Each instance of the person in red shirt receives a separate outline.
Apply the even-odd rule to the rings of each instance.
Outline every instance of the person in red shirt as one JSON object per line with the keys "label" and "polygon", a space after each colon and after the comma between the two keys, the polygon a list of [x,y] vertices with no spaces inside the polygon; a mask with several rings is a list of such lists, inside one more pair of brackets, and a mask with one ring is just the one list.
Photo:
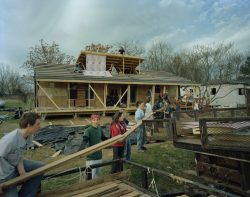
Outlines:
{"label": "person in red shirt", "polygon": [[[119,111],[114,115],[113,120],[110,127],[110,131],[111,137],[114,137],[118,135],[123,134],[126,132],[126,125],[124,121],[124,119],[125,117],[123,112]],[[124,148],[125,142],[121,141],[122,142],[118,142],[112,145],[113,151],[113,160],[122,159],[124,155]],[[123,166],[121,162],[115,162],[114,164],[113,162],[111,173],[115,173],[118,172],[123,171]]]}

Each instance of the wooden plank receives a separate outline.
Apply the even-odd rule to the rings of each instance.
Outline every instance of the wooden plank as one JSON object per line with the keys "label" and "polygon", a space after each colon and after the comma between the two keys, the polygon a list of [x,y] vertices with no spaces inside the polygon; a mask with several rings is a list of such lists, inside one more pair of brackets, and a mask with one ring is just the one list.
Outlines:
{"label": "wooden plank", "polygon": [[37,82],[37,84],[39,87],[44,93],[52,103],[57,109],[60,109],[56,103],[51,99],[53,98],[50,98],[50,97],[40,84]]}
{"label": "wooden plank", "polygon": [[118,190],[118,185],[115,183],[109,183],[109,184],[105,186],[100,188],[94,189],[91,191],[82,193],[82,194],[75,195],[74,197],[85,197],[100,196],[114,191]]}
{"label": "wooden plank", "polygon": [[108,182],[111,181],[116,180],[115,183],[118,183],[117,179],[123,179],[129,177],[131,174],[131,170],[126,170],[121,172],[96,178],[92,180],[84,181],[80,183],[77,184],[77,183],[72,186],[64,188],[62,188],[50,191],[44,192],[43,192],[38,196],[41,197],[54,197],[58,196],[62,197],[63,195],[67,193],[77,191],[75,190],[85,189],[95,185],[100,184],[104,182]]}
{"label": "wooden plank", "polygon": [[105,195],[102,195],[102,197],[118,197],[132,192],[132,190],[127,189],[123,189],[119,188],[119,190],[115,191]]}
{"label": "wooden plank", "polygon": [[140,193],[136,191],[133,191],[133,192],[120,196],[121,197],[135,197],[140,196]]}
{"label": "wooden plank", "polygon": [[39,147],[44,146],[42,144],[34,140],[32,140],[32,143]]}
{"label": "wooden plank", "polygon": [[131,91],[131,87],[128,83],[128,87],[127,98],[127,108],[130,107],[130,103]]}
{"label": "wooden plank", "polygon": [[[132,82],[128,80],[129,81],[116,81],[118,80],[110,81],[95,81],[95,83],[99,83],[101,84],[105,83],[110,84],[125,84],[146,85],[153,85],[156,83],[154,82],[150,82],[146,81],[140,82]],[[82,79],[77,80],[73,79],[68,80],[58,79],[39,79],[38,77],[37,81],[59,82],[64,82],[81,83],[93,83],[93,81],[91,80],[86,80]],[[167,86],[174,85],[182,85],[182,83],[179,83],[157,82],[157,85],[169,85]],[[184,85],[187,86],[191,86],[198,85],[200,84],[194,83],[188,83]]]}
{"label": "wooden plank", "polygon": [[153,85],[152,88],[152,99],[151,97],[152,106],[154,106],[155,98],[155,85]]}
{"label": "wooden plank", "polygon": [[105,82],[104,87],[104,103],[106,109],[107,107],[106,105],[107,101],[108,87],[108,86]]}
{"label": "wooden plank", "polygon": [[60,150],[56,152],[51,156],[53,158],[59,156],[57,155],[61,155],[59,154],[63,151],[61,150]]}
{"label": "wooden plank", "polygon": [[104,182],[102,183],[96,184],[92,186],[85,188],[80,188],[77,190],[76,190],[69,192],[64,192],[66,193],[59,195],[62,197],[73,196],[85,193],[101,188],[106,186],[110,184],[112,184],[112,182]]}
{"label": "wooden plank", "polygon": [[116,107],[121,100],[124,96],[128,90],[128,88],[127,88],[117,102],[114,106],[113,108],[117,108]]}

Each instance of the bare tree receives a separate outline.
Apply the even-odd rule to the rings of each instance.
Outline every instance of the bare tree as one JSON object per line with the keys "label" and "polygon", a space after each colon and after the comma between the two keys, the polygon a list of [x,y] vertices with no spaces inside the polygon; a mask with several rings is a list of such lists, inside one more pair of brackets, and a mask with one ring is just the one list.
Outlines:
{"label": "bare tree", "polygon": [[10,70],[10,66],[5,64],[1,63],[0,70],[0,95],[2,96],[7,95],[11,95],[15,94],[24,95],[30,92],[31,92],[31,85],[30,87],[18,72],[11,69]]}
{"label": "bare tree", "polygon": [[135,41],[123,40],[125,41],[120,41],[113,44],[114,49],[112,50],[116,49],[118,52],[118,49],[122,47],[124,49],[126,54],[133,56],[142,56],[145,52],[145,50],[141,43],[139,41]]}
{"label": "bare tree", "polygon": [[148,51],[147,50],[145,61],[146,66],[145,67],[150,70],[160,70],[169,71],[169,69],[170,69],[173,57],[173,51],[172,47],[166,42],[160,40],[153,43]]}
{"label": "bare tree", "polygon": [[68,64],[73,63],[76,61],[75,57],[71,56],[61,52],[60,47],[59,49],[59,44],[53,42],[50,44],[41,39],[38,44],[33,47],[31,47],[27,57],[27,59],[22,66],[30,71],[32,71],[34,66],[39,63],[45,63],[64,64]]}

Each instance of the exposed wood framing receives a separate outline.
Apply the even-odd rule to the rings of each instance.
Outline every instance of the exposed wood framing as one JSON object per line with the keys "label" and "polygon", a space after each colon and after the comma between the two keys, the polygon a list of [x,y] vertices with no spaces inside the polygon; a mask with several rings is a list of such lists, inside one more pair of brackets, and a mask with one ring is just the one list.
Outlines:
{"label": "exposed wood framing", "polygon": [[57,109],[60,109],[56,103],[54,102],[52,98],[50,98],[50,97],[40,84],[37,82],[37,84],[39,87],[44,93],[52,103]]}
{"label": "exposed wood framing", "polygon": [[88,83],[88,106],[90,109],[90,83]]}
{"label": "exposed wood framing", "polygon": [[124,56],[123,58],[123,75],[124,73],[125,68],[124,61]]}
{"label": "exposed wood framing", "polygon": [[154,106],[155,94],[155,85],[153,85],[152,88],[152,106]]}
{"label": "exposed wood framing", "polygon": [[67,86],[68,84],[68,108],[70,108],[70,100],[71,102],[70,97],[70,83],[68,82]]}
{"label": "exposed wood framing", "polygon": [[[123,84],[146,85],[152,85],[156,83],[154,82],[139,82],[123,81],[101,81],[97,80],[99,81],[95,81],[95,84],[105,84],[103,83],[112,84]],[[89,80],[70,80],[54,79],[36,79],[39,81],[56,82],[63,82],[80,83],[93,83],[93,81]],[[198,86],[201,84],[184,83],[186,84],[176,83],[164,83],[160,82],[156,84],[159,85],[172,85],[189,86]]]}
{"label": "exposed wood framing", "polygon": [[95,95],[103,106],[104,106],[105,109],[106,107],[106,106],[103,102],[95,91],[89,83],[90,90],[91,89],[94,93]]}
{"label": "exposed wood framing", "polygon": [[139,61],[139,65],[138,63],[139,71],[139,75],[140,73],[140,58]]}
{"label": "exposed wood framing", "polygon": [[130,106],[130,98],[131,90],[131,86],[129,83],[128,87],[127,98],[127,108],[131,107]]}
{"label": "exposed wood framing", "polygon": [[104,86],[104,101],[105,109],[107,107],[106,104],[107,100],[108,88],[108,84],[105,83]]}
{"label": "exposed wood framing", "polygon": [[128,90],[128,87],[124,92],[120,98],[114,106],[113,108],[117,108],[116,107],[121,100],[124,96]]}

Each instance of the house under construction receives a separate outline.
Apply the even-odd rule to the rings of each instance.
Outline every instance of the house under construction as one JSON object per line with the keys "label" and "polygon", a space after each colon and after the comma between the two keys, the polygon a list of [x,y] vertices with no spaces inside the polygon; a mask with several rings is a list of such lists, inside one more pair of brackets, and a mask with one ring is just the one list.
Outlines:
{"label": "house under construction", "polygon": [[101,53],[86,51],[81,51],[76,65],[62,64],[42,64],[36,65],[34,69],[35,73],[35,107],[36,112],[46,115],[85,114],[89,114],[95,112],[108,113],[112,113],[124,107],[128,112],[134,112],[136,109],[135,103],[139,100],[145,101],[149,94],[152,98],[152,104],[155,103],[160,93],[168,92],[168,96],[171,102],[180,95],[180,86],[198,85],[186,79],[174,75],[167,72],[157,71],[146,71],[140,69],[144,58],[131,56],[124,54],[115,54]]}

